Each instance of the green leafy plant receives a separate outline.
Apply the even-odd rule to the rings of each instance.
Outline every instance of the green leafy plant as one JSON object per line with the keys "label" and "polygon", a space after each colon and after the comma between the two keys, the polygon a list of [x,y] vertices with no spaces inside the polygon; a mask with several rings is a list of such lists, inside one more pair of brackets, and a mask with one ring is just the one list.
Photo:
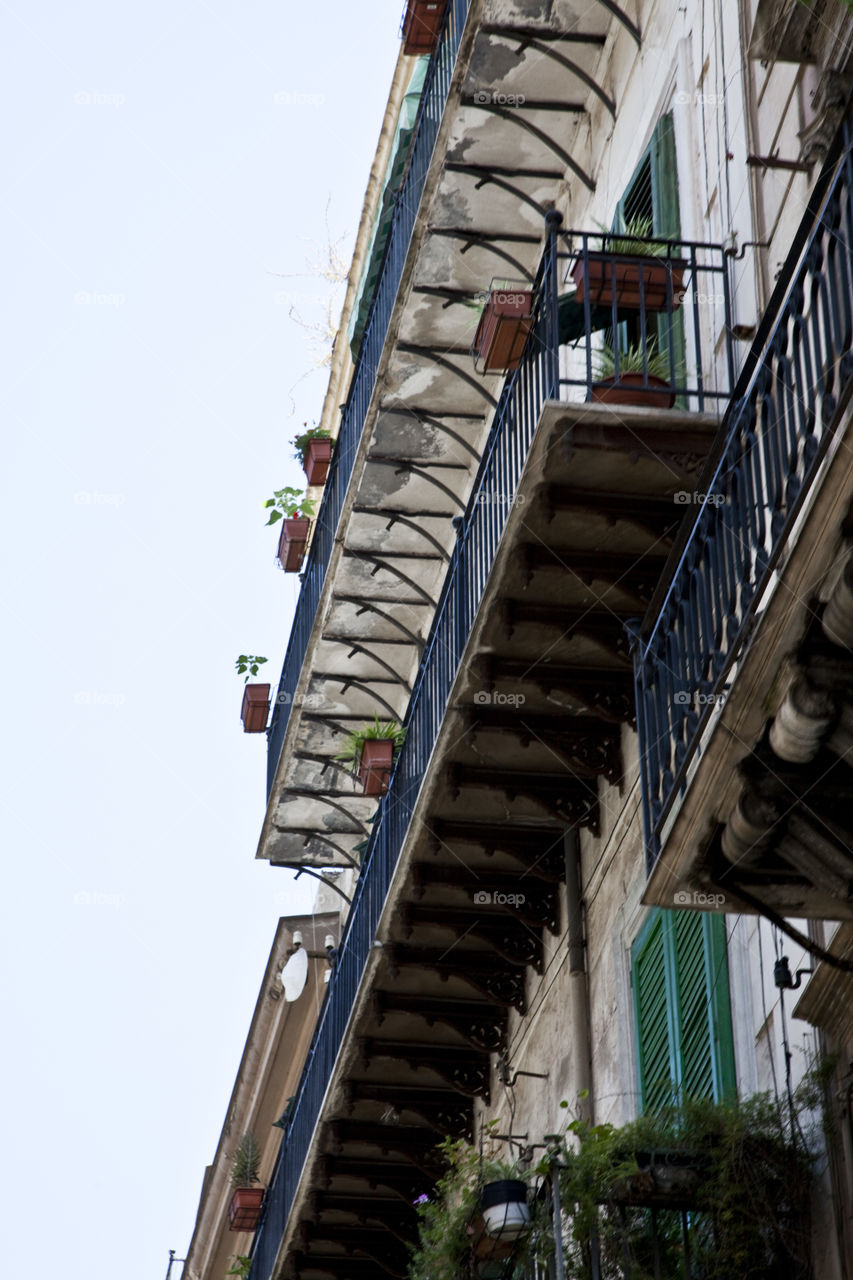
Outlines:
{"label": "green leafy plant", "polygon": [[[643,373],[645,367],[649,378],[657,378],[670,384],[676,370],[672,372],[668,353],[657,351],[654,338],[644,347],[642,343],[631,345],[618,353],[618,378],[628,374]],[[613,347],[605,343],[602,348],[594,353],[595,359],[593,378],[595,382],[601,382],[616,377],[616,357]]]}
{"label": "green leafy plant", "polygon": [[257,1140],[251,1132],[246,1132],[241,1139],[232,1158],[231,1183],[233,1188],[247,1188],[259,1181],[259,1173],[261,1153]]}
{"label": "green leafy plant", "polygon": [[241,1255],[231,1255],[235,1264],[225,1274],[228,1276],[235,1276],[248,1277],[251,1269],[252,1261],[252,1257]]}
{"label": "green leafy plant", "polygon": [[310,443],[314,440],[331,438],[329,431],[315,426],[308,428],[306,423],[302,425],[307,428],[292,440],[294,458],[301,463]]}
{"label": "green leafy plant", "polygon": [[392,739],[395,757],[405,740],[405,729],[396,721],[379,722],[378,715],[375,715],[373,724],[364,725],[350,732],[345,741],[343,749],[336,759],[341,762],[359,764],[365,741]]}
{"label": "green leafy plant", "polygon": [[667,256],[667,245],[650,242],[653,232],[653,221],[650,215],[634,215],[626,220],[622,219],[613,232],[600,222],[596,223],[605,237],[602,242],[602,247],[605,252],[635,256],[662,257]]}
{"label": "green leafy plant", "polygon": [[526,1179],[528,1175],[514,1164],[500,1158],[496,1151],[497,1141],[492,1135],[495,1121],[488,1128],[483,1152],[463,1139],[446,1139],[438,1148],[446,1163],[446,1170],[429,1196],[422,1196],[417,1203],[419,1239],[412,1252],[408,1275],[410,1280],[458,1280],[467,1273],[479,1215],[478,1205],[481,1188],[487,1183],[505,1179]]}
{"label": "green leafy plant", "polygon": [[310,517],[314,515],[315,504],[313,500],[307,498],[302,490],[291,487],[286,487],[275,492],[272,497],[265,501],[263,505],[264,509],[270,509],[270,514],[266,524],[272,525],[284,518]]}
{"label": "green leafy plant", "polygon": [[244,683],[248,683],[250,678],[257,677],[260,666],[264,664],[268,661],[266,657],[261,656],[240,654],[235,664],[237,673],[245,676]]}
{"label": "green leafy plant", "polygon": [[[654,1240],[650,1231],[650,1205],[656,1206],[656,1237],[661,1276],[679,1276],[683,1265],[682,1208],[690,1206],[692,1273],[706,1280],[728,1280],[735,1276],[766,1280],[804,1280],[810,1273],[809,1189],[813,1164],[802,1140],[795,1137],[784,1106],[764,1094],[747,1100],[715,1103],[701,1098],[666,1108],[618,1128],[575,1119],[566,1128],[576,1143],[565,1148],[558,1159],[562,1203],[572,1225],[564,1246],[568,1280],[589,1280],[594,1273],[591,1241],[596,1240],[601,1276],[619,1276],[628,1260],[634,1280],[650,1280],[654,1272]],[[673,1207],[666,1208],[668,1194]]]}

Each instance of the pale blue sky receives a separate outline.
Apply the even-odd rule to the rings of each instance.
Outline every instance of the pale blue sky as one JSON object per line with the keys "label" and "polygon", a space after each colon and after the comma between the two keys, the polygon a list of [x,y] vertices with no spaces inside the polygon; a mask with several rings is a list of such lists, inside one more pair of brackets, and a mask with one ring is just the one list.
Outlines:
{"label": "pale blue sky", "polygon": [[274,276],[300,272],[325,239],[324,212],[330,196],[330,227],[351,246],[398,48],[399,0],[306,4],[177,0],[140,5],[18,2],[2,5],[3,197],[3,541],[5,712],[3,747],[5,1140],[6,1271],[34,1277],[59,1270],[69,1280],[163,1280],[170,1246],[183,1256],[190,1238],[204,1166],[212,1158],[277,918],[306,908],[311,891],[253,859],[264,808],[265,739],[241,734],[238,651],[266,653],[277,678],[298,584],[275,568],[276,533],[264,528],[263,498],[302,478],[287,441],[321,410],[325,372],[300,380],[314,360],[303,332],[288,318],[289,293],[309,320],[316,282]]}

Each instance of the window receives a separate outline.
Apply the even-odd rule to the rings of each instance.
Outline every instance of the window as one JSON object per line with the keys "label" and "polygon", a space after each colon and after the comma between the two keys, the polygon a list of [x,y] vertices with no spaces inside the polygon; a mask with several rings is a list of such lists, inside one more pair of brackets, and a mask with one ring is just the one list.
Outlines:
{"label": "window", "polygon": [[643,1109],[654,1109],[690,1095],[718,1100],[736,1091],[724,917],[706,912],[657,910],[649,917],[632,950],[632,972],[638,1052],[640,1095]]}

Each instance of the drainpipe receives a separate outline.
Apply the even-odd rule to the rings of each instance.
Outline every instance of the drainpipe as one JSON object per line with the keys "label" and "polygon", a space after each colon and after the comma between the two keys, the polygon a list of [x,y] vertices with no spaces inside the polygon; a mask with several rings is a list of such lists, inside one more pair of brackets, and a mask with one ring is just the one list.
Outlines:
{"label": "drainpipe", "polygon": [[570,999],[570,1032],[574,1055],[574,1067],[577,1093],[586,1095],[578,1099],[578,1115],[592,1124],[594,1117],[592,1086],[591,1047],[588,980],[586,964],[579,833],[575,828],[564,832],[564,847],[568,932]]}

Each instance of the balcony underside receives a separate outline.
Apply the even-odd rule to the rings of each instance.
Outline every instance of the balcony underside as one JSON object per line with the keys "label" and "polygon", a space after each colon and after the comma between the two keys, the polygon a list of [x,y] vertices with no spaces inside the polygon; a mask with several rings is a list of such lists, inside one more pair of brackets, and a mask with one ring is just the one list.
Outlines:
{"label": "balcony underside", "polygon": [[[603,112],[608,125],[617,110],[604,46],[612,27],[633,47],[637,34],[630,15],[614,3],[593,3],[581,12],[560,0],[534,21],[529,5],[487,4],[469,17],[408,253],[344,507],[298,686],[280,695],[288,720],[257,856],[288,866],[348,866],[367,836],[375,802],[360,798],[358,784],[335,760],[350,729],[374,717],[403,719],[456,537],[452,521],[465,510],[502,382],[500,374],[478,375],[469,353],[483,299],[494,277],[532,281],[541,257],[545,214],[560,197],[567,177],[590,187],[593,167],[591,116]],[[547,595],[547,570],[537,564],[538,547],[526,552],[537,578],[533,590]],[[633,589],[613,595],[620,607],[642,605]]]}
{"label": "balcony underside", "polygon": [[816,483],[793,546],[782,556],[775,588],[766,595],[747,647],[732,671],[724,701],[711,718],[683,798],[672,813],[644,899],[647,903],[742,911],[766,908],[782,916],[853,920],[853,627],[845,629],[853,571],[844,572],[852,530],[853,474],[850,450],[853,433],[848,419]]}
{"label": "balcony underside", "polygon": [[622,773],[620,735],[632,716],[632,676],[623,622],[644,610],[685,510],[672,495],[692,487],[718,425],[715,418],[628,408],[616,418],[605,406],[547,404],[453,691],[380,927],[381,947],[362,986],[296,1206],[287,1268],[306,1280],[405,1274],[404,1242],[414,1236],[413,1199],[429,1191],[439,1170],[434,1147],[444,1136],[471,1134],[475,1100],[490,1102],[495,1056],[506,1052],[509,1018],[526,1012],[534,983],[559,944],[566,827],[599,828],[599,779],[618,784]]}

